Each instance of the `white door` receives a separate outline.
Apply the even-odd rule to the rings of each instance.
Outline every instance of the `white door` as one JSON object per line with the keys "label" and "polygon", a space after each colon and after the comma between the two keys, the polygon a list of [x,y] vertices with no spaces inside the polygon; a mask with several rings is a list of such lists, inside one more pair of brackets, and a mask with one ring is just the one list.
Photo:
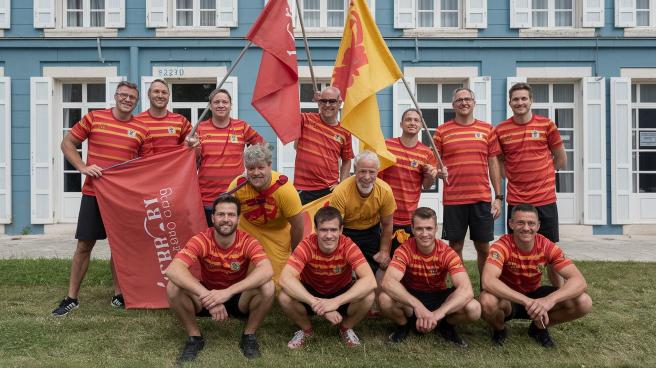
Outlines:
{"label": "white door", "polygon": [[630,217],[632,223],[656,223],[656,84],[635,82],[632,86],[632,104],[631,142],[632,162],[632,193],[630,203]]}

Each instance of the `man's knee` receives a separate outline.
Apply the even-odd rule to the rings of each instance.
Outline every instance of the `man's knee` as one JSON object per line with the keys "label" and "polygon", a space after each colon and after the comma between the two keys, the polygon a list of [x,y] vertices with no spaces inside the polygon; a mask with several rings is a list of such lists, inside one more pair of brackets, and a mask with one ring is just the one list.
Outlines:
{"label": "man's knee", "polygon": [[480,319],[481,313],[481,304],[475,299],[473,299],[467,303],[464,308],[465,315],[468,321],[475,321],[479,319]]}
{"label": "man's knee", "polygon": [[182,289],[180,288],[171,281],[169,281],[166,288],[167,296],[170,301],[174,300],[179,298],[182,292]]}
{"label": "man's knee", "polygon": [[81,254],[90,254],[95,245],[96,241],[97,240],[78,240],[76,249],[76,253]]}
{"label": "man's knee", "polygon": [[480,294],[479,300],[481,311],[484,315],[491,315],[495,313],[499,308],[499,300],[493,295],[485,291]]}
{"label": "man's knee", "polygon": [[259,293],[264,300],[271,300],[274,298],[275,294],[275,286],[274,281],[270,280],[258,288]]}
{"label": "man's knee", "polygon": [[489,242],[474,242],[474,245],[476,250],[479,257],[484,257],[486,258],[489,252]]}
{"label": "man's knee", "polygon": [[576,309],[575,313],[580,317],[584,316],[592,311],[592,305],[593,305],[591,297],[587,293],[583,293],[574,300],[574,305]]}
{"label": "man's knee", "polygon": [[460,240],[450,240],[449,243],[450,248],[459,253],[462,252],[462,251],[464,247],[464,239]]}

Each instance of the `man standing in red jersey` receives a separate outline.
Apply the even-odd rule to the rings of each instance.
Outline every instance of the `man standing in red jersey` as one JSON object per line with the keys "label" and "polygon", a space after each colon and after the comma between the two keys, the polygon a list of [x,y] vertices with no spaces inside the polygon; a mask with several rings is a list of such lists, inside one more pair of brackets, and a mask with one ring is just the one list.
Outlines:
{"label": "man standing in red jersey", "polygon": [[388,150],[396,156],[396,163],[379,173],[379,177],[390,185],[393,192],[397,207],[393,217],[393,227],[392,252],[412,234],[411,227],[411,215],[418,206],[422,189],[430,188],[435,182],[437,171],[437,160],[431,149],[419,141],[422,124],[419,110],[411,108],[403,113],[400,124],[402,135],[397,138],[390,138],[385,141]]}
{"label": "man standing in red jersey", "polygon": [[[89,112],[78,122],[62,140],[61,148],[66,160],[86,177],[82,191],[82,196],[76,233],[77,245],[71,265],[68,294],[52,312],[52,316],[62,316],[79,307],[78,296],[79,290],[88,268],[91,252],[97,240],[107,237],[93,186],[94,180],[102,175],[102,169],[134,158],[150,154],[152,150],[148,127],[132,117],[132,113],[139,98],[137,85],[124,81],[118,84],[114,97],[117,106],[111,108]],[[112,271],[114,291],[110,305],[121,308],[125,306],[112,263]],[[78,149],[87,138],[88,142],[87,161],[83,161]]]}
{"label": "man standing in red jersey", "polygon": [[[442,156],[445,165],[449,171],[441,170],[438,176],[445,179],[448,173],[448,183],[444,181],[443,202],[444,206],[442,238],[449,241],[449,246],[456,251],[461,258],[467,229],[477,251],[477,263],[480,276],[488,254],[489,243],[494,237],[494,220],[500,216],[503,197],[501,190],[501,174],[497,156],[501,153],[492,125],[474,118],[474,111],[476,103],[474,93],[469,88],[459,88],[454,91],[452,102],[455,118],[438,127],[434,136],[435,145]],[[496,195],[493,202],[491,197],[490,182]]]}
{"label": "man standing in red jersey", "polygon": [[[395,252],[382,283],[383,292],[379,294],[379,304],[383,315],[393,321],[397,327],[389,337],[389,341],[395,343],[405,340],[410,330],[414,328],[421,333],[427,333],[437,328],[438,333],[445,339],[461,347],[466,347],[467,343],[455,332],[455,325],[480,319],[480,305],[473,297],[472,287],[461,259],[448,245],[436,238],[437,228],[437,216],[434,210],[426,207],[419,207],[412,215],[414,237],[403,243]],[[446,284],[447,273],[450,277],[453,287],[447,289]]]}
{"label": "man standing in red jersey", "polygon": [[[273,304],[275,286],[271,280],[273,273],[272,266],[259,242],[247,233],[237,229],[241,208],[239,200],[231,196],[221,196],[213,202],[213,226],[190,239],[182,250],[178,252],[166,271],[166,275],[170,280],[167,286],[167,293],[171,308],[187,333],[187,341],[177,363],[194,360],[204,346],[204,340],[195,317],[210,317],[216,321],[224,321],[231,317],[245,319],[246,323],[239,346],[246,358],[254,358],[260,356],[259,348],[255,333]],[[201,280],[196,279],[188,268],[197,261],[201,267]]]}
{"label": "man standing in red jersey", "polygon": [[[503,345],[507,336],[505,321],[512,319],[528,319],[532,321],[527,333],[544,347],[551,348],[555,345],[546,327],[580,318],[592,310],[592,301],[589,295],[585,293],[587,285],[583,276],[571,260],[566,258],[560,248],[554,243],[538,233],[540,223],[536,207],[525,204],[514,206],[509,223],[514,233],[503,236],[491,246],[483,274],[484,291],[480,295],[483,317],[493,329],[492,342],[497,345]],[[555,271],[566,280],[563,287],[559,289],[552,286],[541,286],[542,273],[547,265],[552,265]]]}
{"label": "man standing in red jersey", "polygon": [[[280,282],[282,289],[278,298],[284,313],[300,327],[288,344],[289,349],[301,348],[313,333],[308,314],[318,314],[334,325],[339,325],[340,335],[348,347],[360,346],[360,341],[353,329],[367,314],[374,300],[376,280],[361,251],[350,239],[342,234],[343,226],[341,213],[335,208],[328,206],[318,210],[314,217],[316,233],[308,236],[294,250],[282,272]],[[354,283],[352,276],[354,271],[358,279]]]}
{"label": "man standing in red jersey", "polygon": [[[156,79],[151,82],[147,94],[150,104],[149,109],[138,114],[135,118],[145,124],[149,128],[152,139],[153,153],[158,153],[167,151],[180,145],[185,143],[185,139],[191,130],[191,123],[182,115],[168,111],[167,106],[169,101],[170,93],[168,84],[163,79]],[[187,145],[198,144],[196,139]]]}
{"label": "man standing in red jersey", "polygon": [[318,104],[319,113],[302,113],[302,120],[301,137],[295,142],[296,154],[294,177],[294,186],[298,191],[303,205],[328,194],[337,183],[349,177],[352,159],[354,158],[351,135],[346,129],[342,128],[337,118],[342,102],[339,89],[332,87],[327,87],[315,95],[315,100]]}
{"label": "man standing in red jersey", "polygon": [[224,89],[216,89],[209,95],[211,118],[200,122],[197,129],[197,134],[200,141],[201,151],[200,167],[198,172],[200,189],[208,226],[212,226],[212,203],[218,196],[226,192],[231,181],[237,176],[244,172],[243,152],[246,146],[264,142],[263,138],[247,123],[243,120],[231,118],[232,99],[228,91]]}

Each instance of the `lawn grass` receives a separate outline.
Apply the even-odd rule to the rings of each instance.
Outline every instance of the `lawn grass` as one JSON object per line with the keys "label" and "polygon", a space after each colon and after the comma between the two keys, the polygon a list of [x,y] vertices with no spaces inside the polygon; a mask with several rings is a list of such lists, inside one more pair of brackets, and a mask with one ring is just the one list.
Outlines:
{"label": "lawn grass", "polygon": [[[469,349],[459,349],[432,335],[412,336],[404,343],[392,346],[384,343],[392,325],[381,319],[368,319],[355,329],[363,341],[362,348],[350,349],[343,346],[334,329],[321,319],[314,319],[315,335],[308,346],[300,351],[289,351],[285,346],[295,329],[276,306],[258,333],[263,358],[249,362],[241,356],[237,346],[242,327],[239,320],[218,324],[207,319],[201,320],[201,327],[206,338],[206,347],[192,367],[293,367],[297,366],[318,367],[492,367],[656,367],[656,291],[652,284],[656,277],[656,264],[623,262],[577,262],[587,279],[594,304],[593,312],[581,320],[549,329],[558,347],[553,350],[544,350],[526,336],[527,322],[517,321],[510,324],[509,339],[503,348],[491,347],[488,329],[482,321],[458,329],[469,344]],[[110,307],[111,279],[107,261],[92,261],[80,295],[81,306],[67,317],[55,318],[49,314],[66,292],[70,260],[2,260],[0,266],[0,367],[163,367],[172,366],[184,342],[184,332],[168,310],[118,310]],[[468,270],[475,270],[474,263],[467,262]],[[470,271],[473,280],[477,283],[476,271]]]}

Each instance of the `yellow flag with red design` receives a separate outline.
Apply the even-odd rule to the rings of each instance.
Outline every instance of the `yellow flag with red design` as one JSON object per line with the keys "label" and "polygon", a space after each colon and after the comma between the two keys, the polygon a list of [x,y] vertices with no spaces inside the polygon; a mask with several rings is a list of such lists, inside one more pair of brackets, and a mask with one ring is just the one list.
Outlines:
{"label": "yellow flag with red design", "polygon": [[402,77],[402,73],[384,41],[370,12],[365,0],[351,0],[340,46],[333,71],[332,85],[340,89],[344,104],[341,117],[341,125],[359,139],[364,148],[375,152],[381,158],[381,169],[390,166],[396,162],[395,156],[387,150],[380,122],[380,116],[376,96],[377,92],[389,86]]}

